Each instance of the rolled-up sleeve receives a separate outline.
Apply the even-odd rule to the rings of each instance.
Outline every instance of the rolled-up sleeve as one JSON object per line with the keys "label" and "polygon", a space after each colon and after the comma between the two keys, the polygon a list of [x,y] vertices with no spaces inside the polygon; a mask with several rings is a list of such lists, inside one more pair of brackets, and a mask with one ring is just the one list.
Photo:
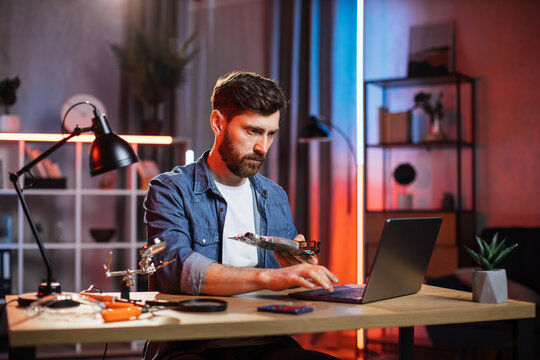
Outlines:
{"label": "rolled-up sleeve", "polygon": [[144,202],[145,215],[144,219],[147,229],[147,239],[159,238],[167,244],[166,249],[154,256],[154,263],[174,260],[174,262],[158,270],[155,274],[155,283],[157,290],[169,293],[199,294],[202,282],[208,266],[214,261],[194,251],[191,245],[190,222],[186,215],[185,204],[181,189],[173,183],[167,175],[161,174],[154,178],[150,183]]}

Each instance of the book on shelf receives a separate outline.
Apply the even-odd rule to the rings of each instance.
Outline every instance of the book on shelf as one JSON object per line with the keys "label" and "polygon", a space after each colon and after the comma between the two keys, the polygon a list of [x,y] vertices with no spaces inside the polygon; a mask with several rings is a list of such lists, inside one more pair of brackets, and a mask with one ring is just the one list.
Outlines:
{"label": "book on shelf", "polygon": [[383,107],[379,107],[379,144],[400,143],[407,143],[411,142],[411,115],[409,111],[397,112],[389,112],[387,108]]}
{"label": "book on shelf", "polygon": [[62,178],[63,176],[63,175],[59,167],[58,163],[56,163],[50,162],[50,168],[48,171],[49,174],[54,178]]}
{"label": "book on shelf", "polygon": [[161,172],[159,168],[154,160],[140,160],[137,164],[137,170],[139,175],[140,181],[140,189],[147,190],[150,180]]}
{"label": "book on shelf", "polygon": [[[63,176],[57,163],[52,162],[50,159],[43,159],[32,167],[32,171],[29,175],[24,177],[24,187],[52,189],[61,189],[66,188],[66,178]],[[30,162],[33,161],[41,155],[41,152],[37,149],[32,148],[25,144],[25,152]]]}
{"label": "book on shelf", "polygon": [[[35,171],[38,178],[47,178],[49,177],[44,164],[43,161],[38,163],[32,168],[36,170]],[[25,151],[30,162],[35,160],[36,158],[40,156],[41,152],[37,149],[33,149],[27,145],[25,145]]]}
{"label": "book on shelf", "polygon": [[12,265],[11,263],[12,257],[11,250],[6,249],[2,249],[0,252],[0,297],[6,297],[4,296],[11,293],[12,280],[11,273],[11,269]]}
{"label": "book on shelf", "polygon": [[62,174],[58,165],[58,164],[53,162],[49,159],[44,159],[43,162],[45,168],[48,176],[50,178],[62,178]]}
{"label": "book on shelf", "polygon": [[[60,169],[57,163],[52,162],[51,160],[46,158],[41,161],[34,166],[35,171],[38,178],[51,178],[58,179],[63,177]],[[25,144],[25,151],[29,160],[32,161],[41,155],[41,152],[37,149],[32,148]]]}
{"label": "book on shelf", "polygon": [[7,183],[4,179],[5,172],[4,167],[5,166],[3,160],[4,159],[0,159],[0,189],[3,189],[4,187],[4,183],[8,184]]}

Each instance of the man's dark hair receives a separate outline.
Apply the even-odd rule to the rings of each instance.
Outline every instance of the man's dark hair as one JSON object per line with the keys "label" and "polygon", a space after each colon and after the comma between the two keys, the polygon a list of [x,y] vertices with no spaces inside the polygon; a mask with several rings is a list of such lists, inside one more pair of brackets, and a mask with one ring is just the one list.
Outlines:
{"label": "man's dark hair", "polygon": [[217,81],[211,98],[212,110],[218,110],[223,114],[228,121],[235,116],[247,111],[266,116],[274,113],[279,110],[281,117],[287,105],[283,91],[275,81],[250,72],[233,72],[220,77]]}

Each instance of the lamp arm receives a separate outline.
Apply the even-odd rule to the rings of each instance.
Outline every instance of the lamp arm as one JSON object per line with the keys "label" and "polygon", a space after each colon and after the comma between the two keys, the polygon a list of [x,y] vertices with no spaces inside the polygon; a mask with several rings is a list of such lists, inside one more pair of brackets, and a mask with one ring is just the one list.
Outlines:
{"label": "lamp arm", "polygon": [[18,182],[19,177],[28,171],[41,161],[47,157],[66,143],[70,139],[81,134],[82,130],[78,127],[72,133],[55,144],[50,148],[21,168],[21,169],[14,173],[10,173],[10,180],[13,184],[24,213],[28,222],[35,240],[39,248],[42,257],[45,263],[47,270],[47,284],[50,288],[52,281],[52,270],[51,263],[38,231],[37,227],[26,202],[21,188]]}

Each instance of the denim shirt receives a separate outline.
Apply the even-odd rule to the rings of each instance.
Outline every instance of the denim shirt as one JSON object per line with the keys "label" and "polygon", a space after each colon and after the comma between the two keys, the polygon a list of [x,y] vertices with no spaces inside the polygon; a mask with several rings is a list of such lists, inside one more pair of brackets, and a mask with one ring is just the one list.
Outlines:
{"label": "denim shirt", "polygon": [[[206,270],[212,262],[222,263],[222,240],[227,204],[217,187],[207,168],[206,160],[209,150],[194,163],[184,166],[177,166],[172,171],[160,174],[151,180],[144,202],[145,218],[148,239],[159,238],[167,244],[166,249],[154,256],[154,264],[174,259],[174,262],[158,270],[153,277],[154,290],[170,293],[199,294]],[[255,229],[258,234],[294,238],[297,234],[293,221],[286,193],[280,186],[259,174],[249,179],[254,196]],[[271,251],[258,248],[258,268],[278,268],[279,264]]]}

